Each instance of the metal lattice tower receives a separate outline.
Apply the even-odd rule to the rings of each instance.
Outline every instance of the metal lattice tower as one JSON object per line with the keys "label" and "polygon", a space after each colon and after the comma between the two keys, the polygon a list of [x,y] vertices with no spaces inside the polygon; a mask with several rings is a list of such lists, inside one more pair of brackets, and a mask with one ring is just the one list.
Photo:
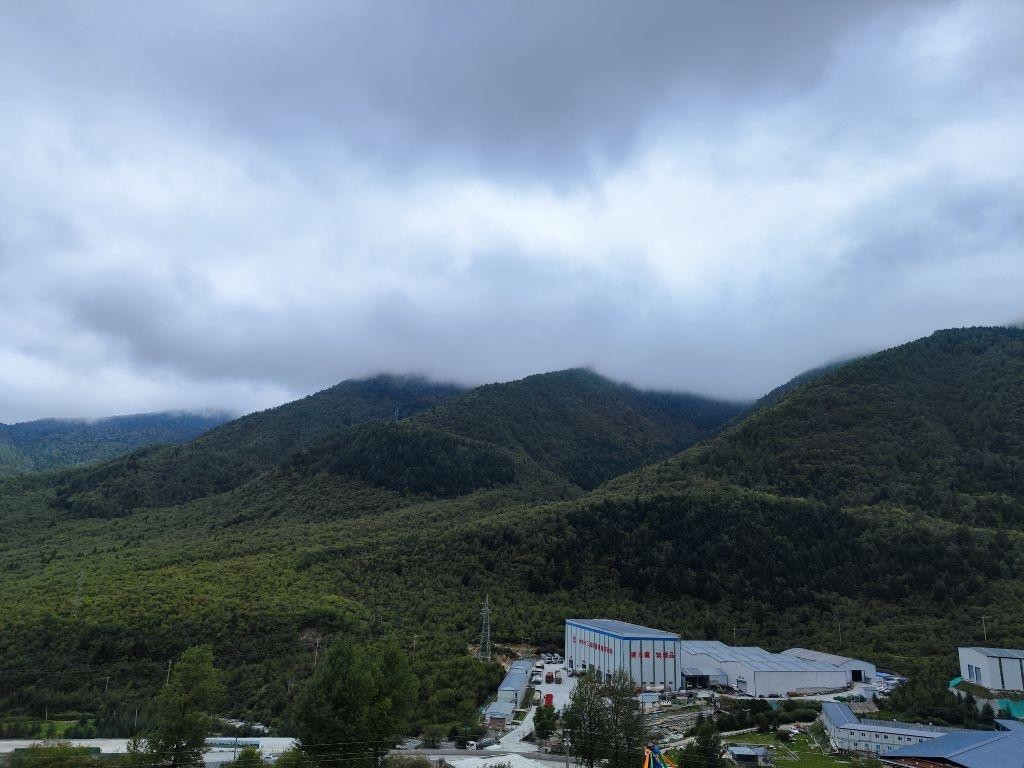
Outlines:
{"label": "metal lattice tower", "polygon": [[478,658],[490,661],[492,652],[491,641],[490,614],[489,595],[487,595],[481,610],[481,628],[480,645],[478,653]]}

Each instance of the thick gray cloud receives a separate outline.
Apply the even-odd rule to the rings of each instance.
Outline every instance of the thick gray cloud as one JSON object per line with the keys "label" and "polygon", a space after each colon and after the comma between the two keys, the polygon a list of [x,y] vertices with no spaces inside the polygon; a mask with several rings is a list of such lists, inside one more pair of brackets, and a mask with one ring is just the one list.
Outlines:
{"label": "thick gray cloud", "polygon": [[0,421],[51,415],[97,415],[170,407],[260,408],[352,376],[381,371],[413,371],[473,383],[582,364],[636,384],[752,398],[808,366],[911,339],[943,326],[1008,322],[1024,316],[1024,11],[1018,2],[952,3],[747,2],[137,3],[33,2],[0,7]]}

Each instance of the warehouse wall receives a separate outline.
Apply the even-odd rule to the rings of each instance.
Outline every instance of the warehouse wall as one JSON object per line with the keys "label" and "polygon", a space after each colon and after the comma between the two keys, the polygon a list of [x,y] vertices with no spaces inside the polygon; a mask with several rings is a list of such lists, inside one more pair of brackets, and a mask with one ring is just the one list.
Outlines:
{"label": "warehouse wall", "polygon": [[768,696],[773,694],[784,697],[788,692],[816,688],[843,688],[847,683],[848,671],[838,669],[834,671],[750,671],[747,678],[750,685],[747,692],[754,696]]}
{"label": "warehouse wall", "polygon": [[667,690],[677,690],[680,683],[680,664],[677,658],[676,641],[672,639],[629,639],[592,628],[566,624],[565,633],[565,658],[567,666],[572,666],[577,670],[595,668],[603,674],[610,674],[619,669],[628,671],[632,679],[639,685],[662,685]]}

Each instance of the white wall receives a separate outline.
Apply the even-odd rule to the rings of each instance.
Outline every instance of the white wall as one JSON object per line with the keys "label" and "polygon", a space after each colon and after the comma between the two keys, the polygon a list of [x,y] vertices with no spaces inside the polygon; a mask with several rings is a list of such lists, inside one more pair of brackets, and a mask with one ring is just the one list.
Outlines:
{"label": "white wall", "polygon": [[1018,691],[1024,691],[1024,666],[1021,659],[1010,657],[992,658],[970,648],[959,648],[960,672],[964,679],[984,686],[991,689]]}
{"label": "white wall", "polygon": [[840,665],[840,668],[848,671],[852,673],[853,670],[860,670],[863,674],[863,679],[859,682],[869,683],[874,682],[877,676],[876,665],[861,660],[852,659]]}
{"label": "white wall", "polygon": [[663,685],[668,690],[677,690],[680,683],[680,664],[677,658],[677,645],[674,639],[642,640],[624,638],[586,627],[565,624],[565,664],[578,670],[595,668],[603,674],[609,674],[619,669],[628,671],[632,679],[639,684]]}
{"label": "white wall", "polygon": [[748,693],[754,696],[766,696],[774,694],[784,698],[789,691],[814,688],[826,689],[831,688],[841,688],[846,687],[849,673],[845,670],[836,669],[835,671],[759,671],[748,673]]}
{"label": "white wall", "polygon": [[1024,660],[1013,658],[1001,658],[999,661],[1001,668],[1003,684],[1001,688],[1005,690],[1020,691],[1024,691]]}

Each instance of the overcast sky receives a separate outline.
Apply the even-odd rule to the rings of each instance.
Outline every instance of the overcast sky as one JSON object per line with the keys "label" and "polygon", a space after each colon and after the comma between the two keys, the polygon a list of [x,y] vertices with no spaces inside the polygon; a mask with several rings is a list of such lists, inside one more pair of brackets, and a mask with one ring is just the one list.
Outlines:
{"label": "overcast sky", "polygon": [[596,0],[420,2],[63,2],[3,0],[0,4],[0,421],[211,407],[242,412],[283,402],[348,378],[382,371],[411,372],[472,384],[580,365],[640,385],[749,399],[822,362],[898,344],[948,326],[1009,323],[1024,318],[1024,2],[1003,2],[600,2]]}

